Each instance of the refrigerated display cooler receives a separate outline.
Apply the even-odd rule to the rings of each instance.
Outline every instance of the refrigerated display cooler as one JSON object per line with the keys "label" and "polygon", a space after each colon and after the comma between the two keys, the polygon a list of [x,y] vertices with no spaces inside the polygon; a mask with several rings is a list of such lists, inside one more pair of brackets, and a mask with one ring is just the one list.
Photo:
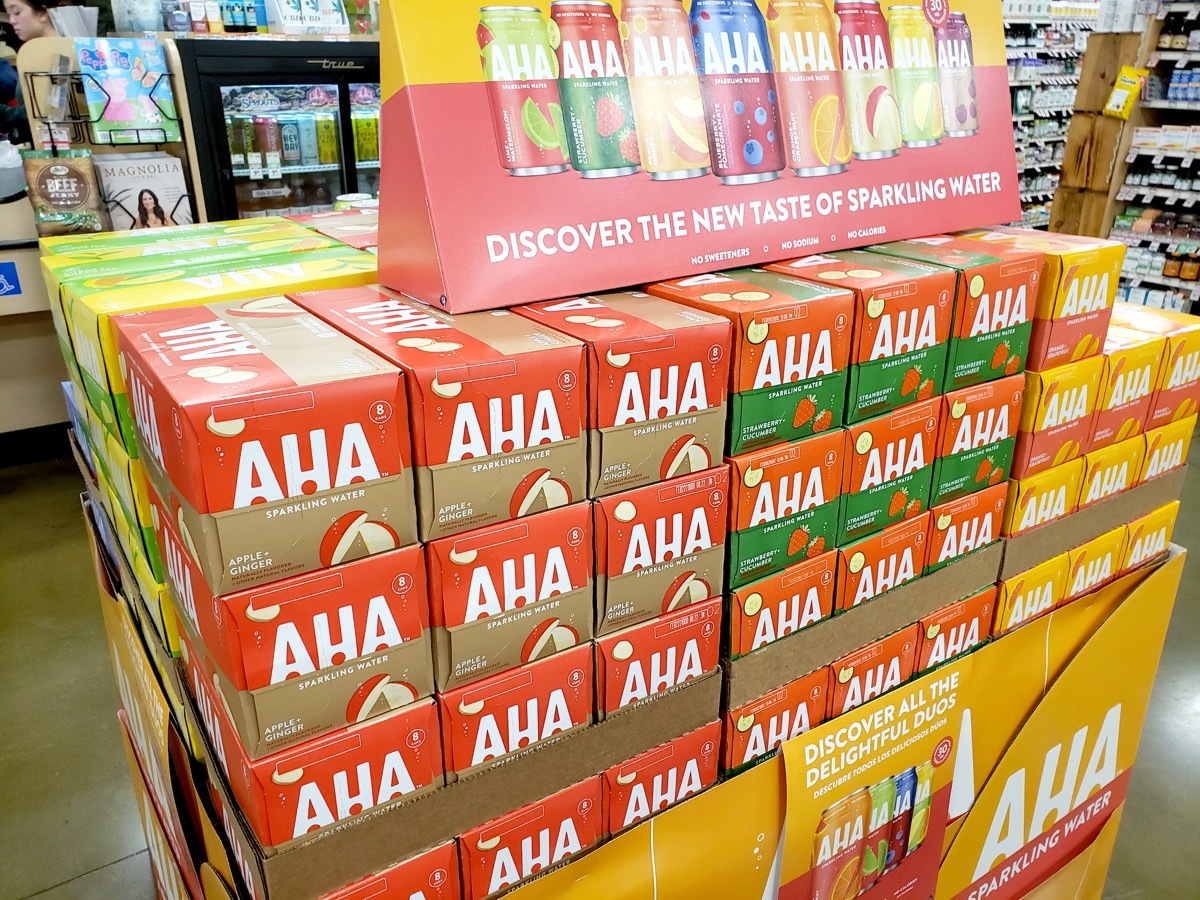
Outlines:
{"label": "refrigerated display cooler", "polygon": [[237,38],[221,40],[185,39],[177,42],[195,152],[194,181],[202,193],[207,221],[332,210],[337,197],[347,194],[377,194],[379,179],[379,43],[368,39],[334,41]]}

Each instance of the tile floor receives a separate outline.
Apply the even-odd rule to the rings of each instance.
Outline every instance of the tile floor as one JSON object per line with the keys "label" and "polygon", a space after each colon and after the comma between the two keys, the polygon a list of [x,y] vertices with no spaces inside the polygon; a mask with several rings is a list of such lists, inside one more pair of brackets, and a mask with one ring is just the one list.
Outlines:
{"label": "tile floor", "polygon": [[[56,900],[154,897],[149,866],[116,725],[117,694],[104,639],[91,562],[77,498],[82,485],[71,459],[0,469],[0,685],[0,860],[0,900],[34,897]],[[1189,561],[1162,660],[1104,900],[1200,898],[1200,882],[1192,865],[1200,851],[1200,657],[1200,552]],[[1189,478],[1176,542],[1200,549],[1200,475]],[[1200,464],[1200,442],[1190,455],[1193,466]]]}

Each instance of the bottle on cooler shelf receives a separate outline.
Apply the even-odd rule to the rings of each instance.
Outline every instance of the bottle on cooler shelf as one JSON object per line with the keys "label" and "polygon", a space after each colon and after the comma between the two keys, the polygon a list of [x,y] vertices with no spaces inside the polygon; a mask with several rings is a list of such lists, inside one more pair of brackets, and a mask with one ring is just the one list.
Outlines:
{"label": "bottle on cooler shelf", "polygon": [[313,212],[325,212],[333,210],[333,194],[330,189],[328,179],[318,175],[312,182],[312,196],[311,203]]}
{"label": "bottle on cooler shelf", "polygon": [[704,105],[712,170],[723,183],[733,185],[775,180],[785,166],[770,45],[763,16],[754,0],[694,0],[689,15]]}

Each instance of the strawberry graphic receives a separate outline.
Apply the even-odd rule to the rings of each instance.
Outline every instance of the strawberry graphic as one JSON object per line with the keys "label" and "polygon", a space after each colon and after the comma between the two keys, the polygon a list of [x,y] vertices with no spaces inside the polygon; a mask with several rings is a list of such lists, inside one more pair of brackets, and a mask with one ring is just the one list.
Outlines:
{"label": "strawberry graphic", "polygon": [[806,557],[811,558],[817,556],[825,550],[825,540],[824,536],[818,536],[810,545],[806,553]]}
{"label": "strawberry graphic", "polygon": [[977,469],[974,479],[975,483],[980,483],[984,481],[992,471],[994,464],[992,458],[988,457],[981,460]]}
{"label": "strawberry graphic", "polygon": [[810,539],[810,535],[805,528],[801,527],[793,532],[790,538],[787,551],[789,557],[796,555],[808,545]]}
{"label": "strawberry graphic", "polygon": [[889,517],[894,517],[900,514],[905,508],[908,502],[908,498],[905,491],[902,489],[896,491],[893,495],[890,501],[887,513]]}
{"label": "strawberry graphic", "polygon": [[921,370],[917,367],[912,367],[904,375],[901,386],[901,392],[902,396],[907,396],[915,391],[919,387],[921,378]]}
{"label": "strawberry graphic", "polygon": [[917,401],[923,401],[932,397],[935,385],[933,379],[926,379],[924,383],[922,383],[917,393]]}
{"label": "strawberry graphic", "polygon": [[596,131],[602,137],[611,137],[625,126],[625,114],[619,103],[610,96],[601,96],[597,101],[595,106],[596,118]]}
{"label": "strawberry graphic", "polygon": [[994,469],[988,478],[987,482],[989,486],[993,486],[1001,482],[1004,476],[1004,471],[1003,467],[999,467]]}
{"label": "strawberry graphic", "polygon": [[1002,341],[995,348],[991,361],[991,369],[997,369],[1004,365],[1009,355],[1009,349],[1007,343]]}
{"label": "strawberry graphic", "polygon": [[792,428],[799,428],[809,421],[815,416],[816,410],[815,400],[811,397],[804,397],[798,402],[792,422]]}
{"label": "strawberry graphic", "polygon": [[922,505],[919,498],[914,498],[904,511],[904,519],[912,518],[921,512]]}
{"label": "strawberry graphic", "polygon": [[1005,375],[1013,375],[1018,373],[1021,368],[1021,361],[1018,355],[1014,355],[1009,358],[1004,367],[1004,371]]}
{"label": "strawberry graphic", "polygon": [[628,129],[619,141],[618,148],[623,158],[632,164],[640,164],[640,153],[636,133],[633,129]]}
{"label": "strawberry graphic", "polygon": [[832,423],[832,412],[829,410],[824,410],[813,420],[812,431],[815,433],[819,433],[828,429]]}

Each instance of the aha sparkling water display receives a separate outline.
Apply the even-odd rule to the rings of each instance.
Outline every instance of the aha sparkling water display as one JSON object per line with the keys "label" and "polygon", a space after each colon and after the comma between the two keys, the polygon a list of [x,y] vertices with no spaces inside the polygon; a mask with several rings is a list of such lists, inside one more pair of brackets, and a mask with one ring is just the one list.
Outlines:
{"label": "aha sparkling water display", "polygon": [[541,175],[562,172],[568,169],[569,158],[558,84],[559,64],[550,42],[546,23],[537,7],[495,6],[481,8],[477,36],[501,164],[514,176]]}
{"label": "aha sparkling water display", "polygon": [[598,178],[633,174],[640,168],[640,154],[617,20],[609,3],[598,0],[553,0],[548,31],[550,46],[556,51],[559,64],[559,89],[563,105],[566,136],[573,168],[586,178]]}
{"label": "aha sparkling water display", "polygon": [[945,130],[943,122],[938,69],[936,64],[934,31],[921,6],[893,6],[889,11],[889,26],[894,66],[894,77],[904,147],[924,147],[937,145],[941,140]]}
{"label": "aha sparkling water display", "polygon": [[888,29],[877,0],[836,0],[835,10],[840,22],[841,62],[850,122],[851,142],[854,156],[859,159],[878,159],[895,156],[902,142],[899,112],[895,96],[892,68],[893,63]]}
{"label": "aha sparkling water display", "polygon": [[708,142],[692,38],[682,0],[629,0],[622,5],[621,26],[634,119],[643,169],[655,180],[676,180],[702,176],[710,172]]}
{"label": "aha sparkling water display", "polygon": [[974,56],[971,31],[964,13],[951,12],[945,24],[935,30],[939,79],[941,87],[943,115],[947,137],[970,137],[979,131],[978,100],[974,69]]}
{"label": "aha sparkling water display", "polygon": [[765,21],[754,0],[694,0],[689,14],[704,104],[713,172],[726,184],[746,184],[775,180],[785,166],[770,49]]}
{"label": "aha sparkling water display", "polygon": [[837,62],[837,33],[832,16],[824,0],[776,0],[768,8],[767,16],[781,117],[785,132],[787,163],[798,176],[814,176],[834,174],[845,170],[851,157],[851,147],[841,72]]}

